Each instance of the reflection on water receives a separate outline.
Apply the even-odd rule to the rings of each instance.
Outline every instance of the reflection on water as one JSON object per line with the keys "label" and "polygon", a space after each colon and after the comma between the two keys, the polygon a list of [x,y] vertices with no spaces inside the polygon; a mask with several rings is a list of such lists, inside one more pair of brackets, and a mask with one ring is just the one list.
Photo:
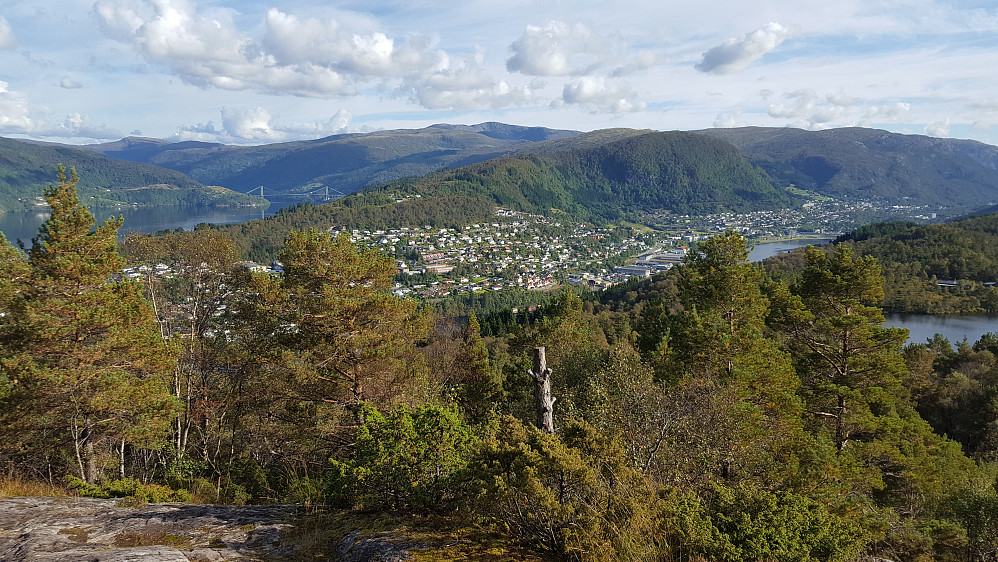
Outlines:
{"label": "reflection on water", "polygon": [[976,315],[933,315],[911,314],[887,314],[885,325],[908,328],[910,333],[908,343],[924,343],[938,333],[947,338],[952,345],[967,339],[968,343],[973,344],[984,334],[991,332],[998,332],[998,316]]}

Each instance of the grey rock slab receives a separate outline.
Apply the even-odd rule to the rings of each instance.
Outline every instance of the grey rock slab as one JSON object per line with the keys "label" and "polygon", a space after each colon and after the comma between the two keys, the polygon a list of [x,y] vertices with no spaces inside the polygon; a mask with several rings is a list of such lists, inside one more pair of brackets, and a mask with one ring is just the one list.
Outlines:
{"label": "grey rock slab", "polygon": [[136,561],[183,562],[245,559],[288,550],[280,544],[281,530],[289,526],[287,520],[295,511],[294,506],[228,506],[167,503],[128,507],[111,500],[88,498],[0,498],[0,561],[77,562],[125,562]]}

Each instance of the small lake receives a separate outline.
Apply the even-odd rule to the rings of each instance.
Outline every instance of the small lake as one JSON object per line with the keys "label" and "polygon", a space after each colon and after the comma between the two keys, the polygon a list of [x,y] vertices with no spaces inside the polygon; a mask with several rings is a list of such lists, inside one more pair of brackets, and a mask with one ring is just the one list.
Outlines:
{"label": "small lake", "polygon": [[[172,206],[144,207],[102,208],[90,209],[99,224],[111,216],[123,215],[124,221],[120,235],[136,231],[146,233],[152,233],[166,229],[173,230],[179,227],[190,230],[200,223],[225,224],[239,223],[272,215],[283,207],[276,203],[266,209],[247,207],[178,207]],[[18,239],[23,240],[26,246],[30,246],[31,239],[36,236],[40,226],[50,216],[46,207],[45,211],[12,212],[0,214],[0,229],[11,243],[16,245]]]}
{"label": "small lake", "polygon": [[947,338],[951,344],[956,344],[966,338],[970,344],[975,343],[983,334],[991,332],[998,332],[998,316],[976,315],[932,315],[910,314],[885,314],[886,321],[884,325],[908,328],[910,333],[908,343],[924,343],[938,333]]}
{"label": "small lake", "polygon": [[782,253],[788,252],[792,250],[810,245],[820,246],[830,242],[831,238],[822,239],[814,238],[801,238],[797,239],[785,240],[769,242],[756,243],[748,256],[748,260],[752,262],[757,262],[776,255]]}

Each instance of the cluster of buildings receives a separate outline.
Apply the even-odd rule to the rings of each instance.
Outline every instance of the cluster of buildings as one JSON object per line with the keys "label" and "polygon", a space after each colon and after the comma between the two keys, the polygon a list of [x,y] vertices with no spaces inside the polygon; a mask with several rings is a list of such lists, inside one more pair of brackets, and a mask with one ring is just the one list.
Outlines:
{"label": "cluster of buildings", "polygon": [[661,244],[662,237],[653,232],[640,233],[628,228],[599,227],[589,224],[566,224],[556,219],[499,209],[494,222],[473,224],[457,229],[435,228],[403,228],[387,230],[353,230],[350,235],[355,242],[378,248],[396,258],[401,280],[395,288],[396,294],[431,298],[484,290],[499,290],[516,287],[532,290],[542,290],[557,286],[573,271],[588,271],[609,283],[621,281],[621,275],[609,272],[608,262],[635,255]]}
{"label": "cluster of buildings", "polygon": [[[514,288],[544,290],[566,283],[601,289],[634,277],[646,277],[675,266],[686,256],[690,245],[718,233],[735,231],[755,240],[793,236],[829,236],[850,226],[859,217],[874,211],[881,214],[895,212],[910,218],[920,209],[905,207],[879,207],[874,203],[863,201],[843,202],[823,199],[807,203],[801,208],[740,214],[730,213],[696,216],[648,212],[644,219],[655,228],[602,227],[584,223],[569,224],[554,218],[498,208],[492,222],[472,224],[459,228],[403,228],[384,230],[354,230],[349,233],[353,242],[376,248],[395,258],[398,271],[394,294],[424,298],[437,298],[471,292]],[[132,278],[143,278],[152,275],[168,278],[175,275],[170,265],[160,264],[125,268],[122,275]],[[248,270],[278,274],[282,268],[278,261],[266,266],[245,261],[244,265]]]}

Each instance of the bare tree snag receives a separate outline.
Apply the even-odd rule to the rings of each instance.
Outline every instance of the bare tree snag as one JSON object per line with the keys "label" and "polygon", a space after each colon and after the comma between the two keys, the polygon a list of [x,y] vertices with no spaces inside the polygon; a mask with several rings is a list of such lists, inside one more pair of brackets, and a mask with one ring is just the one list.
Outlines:
{"label": "bare tree snag", "polygon": [[537,425],[544,433],[554,434],[553,405],[556,399],[551,394],[551,369],[546,367],[545,346],[534,348],[533,361],[533,369],[526,372],[535,382],[534,392],[537,415]]}

